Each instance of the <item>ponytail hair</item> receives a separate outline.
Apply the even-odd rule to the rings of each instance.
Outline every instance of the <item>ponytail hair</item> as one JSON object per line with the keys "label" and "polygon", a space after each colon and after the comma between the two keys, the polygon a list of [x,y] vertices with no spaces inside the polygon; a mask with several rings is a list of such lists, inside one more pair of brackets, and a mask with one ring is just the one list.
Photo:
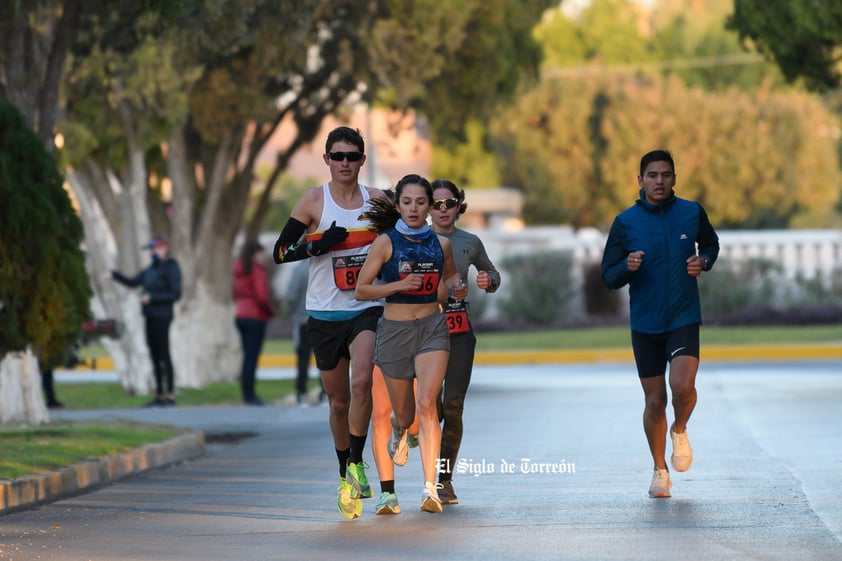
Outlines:
{"label": "ponytail hair", "polygon": [[362,215],[371,222],[369,229],[378,233],[383,233],[393,228],[400,217],[400,213],[391,198],[387,198],[378,197],[369,199],[369,210]]}

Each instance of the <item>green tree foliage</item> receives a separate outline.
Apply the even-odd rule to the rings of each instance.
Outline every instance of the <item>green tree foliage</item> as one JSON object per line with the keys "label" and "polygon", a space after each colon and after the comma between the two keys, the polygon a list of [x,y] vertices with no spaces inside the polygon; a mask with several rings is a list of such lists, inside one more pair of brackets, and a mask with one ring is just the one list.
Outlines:
{"label": "green tree foliage", "polygon": [[52,158],[16,108],[8,103],[0,103],[0,355],[32,347],[46,365],[58,364],[67,348],[80,337],[83,321],[88,318],[91,292],[80,246],[83,236],[82,225],[62,185],[63,181]]}
{"label": "green tree foliage", "polygon": [[639,159],[644,152],[657,147],[671,149],[677,161],[677,194],[701,202],[718,228],[818,227],[832,224],[832,211],[839,198],[840,174],[833,131],[838,129],[838,120],[815,96],[762,90],[752,94],[735,91],[712,93],[687,87],[680,79],[655,76],[640,78],[547,81],[523,97],[491,125],[493,135],[500,148],[504,184],[522,189],[525,195],[524,219],[533,224],[571,223],[576,227],[595,226],[606,229],[615,214],[636,200]]}
{"label": "green tree foliage", "polygon": [[[486,187],[498,185],[498,174],[484,124],[501,106],[515,97],[518,85],[535,80],[542,51],[532,34],[532,28],[546,8],[558,3],[551,0],[467,0],[445,3],[432,0],[432,4],[449,6],[448,27],[438,38],[447,61],[441,72],[419,88],[419,95],[412,105],[429,120],[435,149],[433,156],[433,176],[452,178],[460,187]],[[399,34],[406,35],[407,29],[400,23]]]}
{"label": "green tree foliage", "polygon": [[[774,64],[763,62],[762,57],[745,53],[735,32],[724,29],[724,22],[731,9],[730,0],[656,0],[650,8],[627,0],[593,0],[576,13],[558,8],[548,10],[532,32],[543,49],[543,80],[581,80],[630,76],[647,73],[677,76],[688,85],[711,91],[728,91],[732,86],[749,91],[758,87],[783,84],[784,80]],[[439,175],[455,174],[466,178],[494,176],[498,173],[493,152],[499,149],[483,128],[479,145],[473,138],[460,145],[440,148],[434,152],[433,167]],[[543,170],[532,168],[528,158],[524,163],[524,173],[535,175],[532,185],[542,183]],[[533,218],[542,222],[558,215],[550,205],[541,209],[541,215]],[[459,156],[472,155],[464,159],[461,166],[455,163]],[[589,180],[597,183],[601,178],[597,175]],[[484,186],[477,183],[466,183],[466,186]],[[537,197],[550,194],[543,190]],[[557,177],[554,181],[568,181]]]}
{"label": "green tree foliage", "polygon": [[465,142],[452,145],[434,145],[432,160],[433,164],[431,176],[448,178],[461,188],[470,187],[490,188],[500,186],[500,179],[497,158],[486,146],[487,138],[487,128],[477,120],[473,120],[465,126]]}
{"label": "green tree foliage", "polygon": [[[510,100],[524,78],[536,77],[542,49],[532,37],[531,30],[546,8],[557,3],[553,0],[462,0],[447,2],[435,0],[408,2],[404,0],[393,4],[414,4],[432,14],[433,8],[422,5],[428,3],[444,11],[442,21],[445,25],[431,29],[422,16],[409,21],[391,16],[390,21],[399,22],[401,35],[420,27],[428,34],[440,31],[432,42],[433,49],[443,57],[438,72],[423,81],[423,93],[413,105],[431,121],[435,142],[449,145],[453,139],[464,140],[464,124],[472,118],[484,120],[492,114],[500,102]],[[421,50],[423,45],[415,44],[405,51]],[[417,83],[419,77],[411,76]]]}
{"label": "green tree foliage", "polygon": [[563,13],[560,9],[552,10],[536,28],[534,34],[544,48],[546,65],[552,67],[580,66],[590,64],[610,64],[639,63],[653,58],[647,51],[647,45],[640,28],[641,12],[640,8],[627,0],[592,0],[588,5],[575,19]]}
{"label": "green tree foliage", "polygon": [[[426,117],[436,136],[460,135],[468,119],[486,119],[497,101],[514,92],[519,78],[535,71],[540,51],[530,35],[531,27],[550,0],[388,0],[381,2],[338,2],[330,0],[182,0],[175,2],[142,1],[38,0],[58,9],[83,5],[62,92],[67,121],[60,126],[65,140],[62,157],[90,234],[117,242],[117,268],[136,271],[142,261],[138,247],[151,230],[169,237],[182,268],[185,289],[173,329],[185,346],[173,349],[181,362],[181,383],[199,385],[209,376],[228,375],[230,369],[214,353],[234,361],[228,323],[206,318],[229,316],[231,248],[239,234],[255,238],[263,229],[280,177],[298,148],[315,140],[324,120],[359,101],[416,111]],[[294,131],[288,145],[276,147],[275,165],[264,184],[256,184],[258,157],[281,125]],[[113,314],[129,314],[111,285],[97,285],[98,296]],[[142,354],[136,339],[119,342],[132,365]],[[99,246],[90,258],[100,268],[111,266],[115,257]],[[22,17],[9,26],[16,32],[32,33],[39,19]],[[144,376],[135,366],[126,386],[144,392]]]}
{"label": "green tree foliage", "polygon": [[[250,232],[259,231],[278,178],[297,147],[312,141],[326,115],[340,112],[342,103],[355,97],[395,108],[414,109],[425,115],[438,139],[465,138],[463,130],[470,118],[486,119],[499,100],[512,96],[519,78],[536,69],[540,52],[529,31],[549,0],[523,2],[512,0],[440,2],[432,0],[400,0],[356,5],[315,0],[293,3],[258,0],[246,2],[193,0],[194,10],[184,9],[166,19],[149,12],[135,20],[127,36],[117,41],[114,27],[129,25],[123,18],[96,16],[91,27],[102,30],[77,47],[67,92],[71,119],[62,129],[68,137],[69,160],[78,163],[90,157],[120,169],[125,165],[126,143],[113,141],[124,136],[128,117],[142,147],[152,149],[167,139],[175,126],[183,125],[192,169],[201,169],[194,190],[199,209],[206,194],[204,185],[214,174],[212,167],[224,144],[229,155],[239,154],[225,195],[227,213],[245,207],[256,155],[284,119],[292,119],[299,130],[297,138],[281,154],[259,197],[253,199],[260,208],[251,214]],[[232,239],[240,224],[237,219],[227,221]]]}
{"label": "green tree foliage", "polygon": [[626,0],[593,0],[579,14],[571,15],[560,10],[551,10],[534,31],[544,49],[545,73],[549,76],[576,77],[599,75],[627,75],[646,71],[677,75],[688,84],[711,90],[723,90],[730,87],[753,88],[769,80],[779,83],[783,81],[774,65],[761,63],[763,58],[746,54],[736,33],[723,28],[731,7],[730,0],[656,0],[651,8]]}
{"label": "green tree foliage", "polygon": [[734,11],[728,21],[728,27],[737,31],[742,39],[775,60],[786,78],[791,81],[802,77],[808,88],[815,90],[835,89],[839,87],[842,65],[842,3],[833,1],[818,2],[811,0],[783,0],[775,2],[760,0],[734,0]]}

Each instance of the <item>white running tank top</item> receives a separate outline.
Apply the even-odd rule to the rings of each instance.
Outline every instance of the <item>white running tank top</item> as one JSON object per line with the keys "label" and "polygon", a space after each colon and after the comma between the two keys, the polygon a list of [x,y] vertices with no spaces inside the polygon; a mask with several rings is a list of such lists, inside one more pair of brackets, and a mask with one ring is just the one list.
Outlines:
{"label": "white running tank top", "polygon": [[[330,251],[323,255],[309,258],[309,281],[306,296],[306,310],[317,312],[360,312],[366,309],[383,305],[382,300],[372,301],[363,301],[357,300],[353,289],[340,290],[337,286],[334,273],[334,259],[348,256],[367,255],[371,244],[360,247]],[[335,219],[336,225],[351,229],[367,228],[371,223],[361,215],[368,209],[369,193],[365,186],[358,184],[363,200],[363,205],[359,208],[349,210],[341,207],[335,203],[331,196],[328,182],[322,185],[323,195],[323,209],[318,231],[322,232],[329,228]]]}

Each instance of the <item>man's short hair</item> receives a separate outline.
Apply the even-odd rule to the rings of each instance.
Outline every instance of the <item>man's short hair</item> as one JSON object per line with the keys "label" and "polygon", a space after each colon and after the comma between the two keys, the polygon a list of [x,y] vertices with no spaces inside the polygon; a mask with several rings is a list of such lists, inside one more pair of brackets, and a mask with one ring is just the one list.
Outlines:
{"label": "man's short hair", "polygon": [[647,167],[651,163],[661,161],[668,162],[674,174],[675,172],[675,166],[673,158],[670,152],[665,149],[657,149],[647,153],[641,158],[640,165],[640,176],[643,176]]}
{"label": "man's short hair", "polygon": [[364,149],[365,145],[361,132],[357,129],[345,126],[341,126],[332,130],[328,135],[325,147],[325,153],[330,152],[333,145],[338,142],[345,142],[353,145],[357,147],[361,153],[365,153]]}

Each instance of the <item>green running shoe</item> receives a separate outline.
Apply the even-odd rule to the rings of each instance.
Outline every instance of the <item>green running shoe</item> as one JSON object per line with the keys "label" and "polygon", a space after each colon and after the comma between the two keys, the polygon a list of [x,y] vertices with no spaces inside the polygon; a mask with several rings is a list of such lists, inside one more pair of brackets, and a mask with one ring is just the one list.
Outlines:
{"label": "green running shoe", "polygon": [[410,449],[418,447],[419,443],[419,439],[418,435],[407,434],[407,444]]}
{"label": "green running shoe", "polygon": [[364,462],[354,463],[348,462],[346,469],[346,482],[352,486],[351,498],[358,499],[370,498],[373,494],[364,469],[368,467]]}
{"label": "green running shoe", "polygon": [[338,509],[346,519],[351,519],[359,517],[362,513],[362,502],[358,499],[352,498],[352,493],[353,487],[344,479],[340,478],[340,482],[337,489],[338,495]]}
{"label": "green running shoe", "polygon": [[376,507],[376,514],[380,515],[391,514],[397,514],[401,511],[396,494],[388,492],[382,492]]}

